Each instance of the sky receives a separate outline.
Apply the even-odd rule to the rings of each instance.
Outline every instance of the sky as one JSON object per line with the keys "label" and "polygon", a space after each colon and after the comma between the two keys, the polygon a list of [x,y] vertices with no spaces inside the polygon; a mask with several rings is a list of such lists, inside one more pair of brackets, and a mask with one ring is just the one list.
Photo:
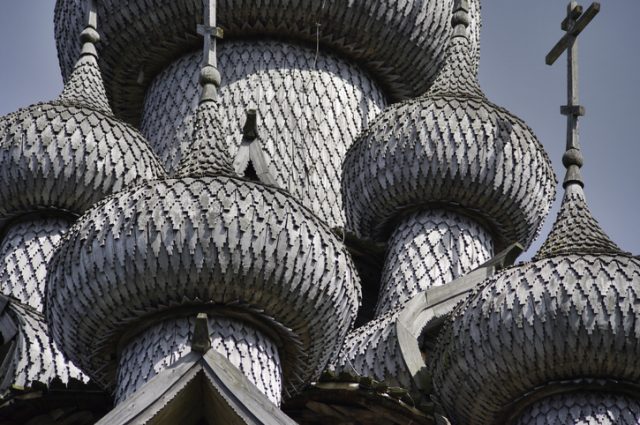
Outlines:
{"label": "sky", "polygon": [[[585,161],[583,172],[586,193],[592,212],[608,235],[622,248],[635,254],[640,254],[640,226],[637,222],[640,211],[640,145],[636,122],[640,97],[640,33],[637,28],[637,19],[640,14],[640,0],[603,0],[601,12],[580,37],[579,46],[581,102],[588,113],[580,122],[581,143]],[[564,174],[561,160],[566,138],[566,118],[559,113],[560,105],[566,103],[566,61],[564,56],[551,67],[544,65],[545,55],[562,36],[560,24],[566,13],[566,2],[555,0],[484,0],[480,72],[480,83],[489,99],[520,117],[533,129],[551,158],[560,182]],[[37,102],[54,98],[60,93],[62,86],[53,33],[53,0],[3,0],[0,5],[0,116]],[[520,259],[525,260],[531,257],[549,231],[556,214],[562,191],[559,187],[559,195],[539,238]]]}

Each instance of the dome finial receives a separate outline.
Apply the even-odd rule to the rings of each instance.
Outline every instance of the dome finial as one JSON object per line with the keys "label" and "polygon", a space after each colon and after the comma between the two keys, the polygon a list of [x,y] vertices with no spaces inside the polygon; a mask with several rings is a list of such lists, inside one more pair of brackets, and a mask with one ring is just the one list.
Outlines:
{"label": "dome finial", "polygon": [[71,104],[90,108],[110,116],[114,115],[109,104],[100,70],[97,61],[97,51],[95,45],[101,40],[97,29],[97,0],[86,0],[85,7],[85,19],[86,25],[79,38],[82,44],[80,57],[76,64],[72,73],[65,85],[63,91],[58,100],[63,103]]}
{"label": "dome finial", "polygon": [[216,26],[217,17],[216,14],[216,0],[204,0],[203,5],[204,23],[198,26],[197,32],[202,35],[204,39],[203,52],[203,61],[200,76],[200,83],[202,87],[200,102],[214,101],[217,97],[217,92],[221,82],[221,77],[217,67],[217,39],[223,37],[223,31]]}
{"label": "dome finial", "polygon": [[561,113],[567,116],[567,138],[566,151],[563,157],[563,164],[567,170],[563,184],[565,190],[569,185],[576,184],[584,188],[584,184],[580,170],[583,164],[583,159],[580,151],[578,125],[578,118],[585,115],[585,108],[579,104],[578,65],[578,52],[577,37],[600,11],[600,3],[593,3],[583,14],[583,8],[574,0],[568,4],[566,17],[560,26],[566,33],[545,58],[547,65],[552,65],[566,49],[567,53],[568,77],[567,105],[561,107]]}
{"label": "dome finial", "polygon": [[217,68],[217,38],[222,38],[223,33],[221,29],[216,26],[216,0],[203,0],[203,6],[204,24],[198,26],[198,33],[204,36],[202,68],[200,74],[200,84],[202,88],[199,104],[195,114],[195,123],[191,149],[180,163],[177,175],[181,177],[209,176],[217,174],[235,175],[233,165],[229,157],[229,151],[220,120],[220,113],[217,100],[218,92],[221,82],[221,76]]}
{"label": "dome finial", "polygon": [[469,12],[469,0],[455,0],[451,22],[453,31],[447,51],[447,57],[445,65],[427,94],[427,97],[445,96],[460,97],[458,96],[485,98],[484,94],[480,89],[477,77],[477,56],[469,36],[469,27],[471,20]]}
{"label": "dome finial", "polygon": [[623,254],[621,250],[603,231],[589,210],[583,190],[584,184],[580,170],[583,164],[583,159],[580,149],[578,127],[578,119],[586,113],[584,107],[579,105],[577,37],[598,13],[600,9],[599,3],[593,3],[585,13],[576,1],[570,1],[567,14],[561,28],[567,32],[546,57],[546,63],[551,66],[566,49],[568,56],[568,104],[561,107],[561,113],[567,116],[567,135],[566,150],[562,159],[567,172],[563,184],[565,193],[558,216],[548,237],[534,258],[536,260],[566,254]]}
{"label": "dome finial", "polygon": [[84,29],[80,35],[80,39],[82,46],[81,56],[90,55],[97,58],[97,52],[95,46],[100,40],[99,34],[97,31],[97,9],[96,0],[87,0],[85,5],[86,9],[85,14],[86,12],[85,20],[86,24]]}
{"label": "dome finial", "polygon": [[456,0],[454,4],[454,10],[452,18],[451,23],[454,29],[453,37],[463,37],[468,38],[468,28],[470,24],[469,5],[468,0]]}

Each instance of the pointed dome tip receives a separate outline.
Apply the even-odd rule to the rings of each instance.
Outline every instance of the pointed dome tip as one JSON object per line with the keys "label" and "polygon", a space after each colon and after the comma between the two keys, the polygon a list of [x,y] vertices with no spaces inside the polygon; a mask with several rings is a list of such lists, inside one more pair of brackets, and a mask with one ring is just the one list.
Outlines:
{"label": "pointed dome tip", "polygon": [[425,96],[429,97],[444,96],[485,98],[484,94],[480,88],[477,75],[478,68],[477,57],[474,53],[476,48],[469,37],[469,27],[471,23],[469,0],[456,0],[451,20],[453,30],[447,51],[447,60],[444,67],[434,82],[431,88]]}
{"label": "pointed dome tip", "polygon": [[627,256],[631,254],[620,249],[603,230],[592,214],[588,206],[581,181],[565,181],[565,193],[558,215],[546,240],[533,258],[534,261],[565,255],[623,255]]}
{"label": "pointed dome tip", "polygon": [[63,91],[58,99],[59,102],[79,107],[86,107],[102,113],[108,116],[115,116],[110,106],[100,68],[97,61],[98,57],[96,45],[100,40],[100,36],[97,30],[97,17],[95,0],[87,0],[87,10],[86,25],[79,38],[82,46],[80,56],[76,63],[73,72],[65,84]]}

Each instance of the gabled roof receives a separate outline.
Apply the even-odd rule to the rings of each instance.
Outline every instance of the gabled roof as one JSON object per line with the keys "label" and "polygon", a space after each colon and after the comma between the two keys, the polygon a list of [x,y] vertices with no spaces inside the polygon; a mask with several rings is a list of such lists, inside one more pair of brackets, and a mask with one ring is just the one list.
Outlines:
{"label": "gabled roof", "polygon": [[126,425],[130,424],[169,425],[177,424],[188,425],[205,424],[210,425],[225,424],[296,425],[294,421],[287,416],[263,394],[228,360],[212,348],[204,354],[193,352],[182,359],[172,367],[165,370],[149,381],[132,396],[117,406],[95,425]]}

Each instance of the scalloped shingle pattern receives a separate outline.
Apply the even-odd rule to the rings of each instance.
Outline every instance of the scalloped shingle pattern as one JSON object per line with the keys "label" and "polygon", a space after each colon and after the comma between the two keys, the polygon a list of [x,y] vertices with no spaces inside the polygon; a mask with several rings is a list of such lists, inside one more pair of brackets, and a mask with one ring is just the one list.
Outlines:
{"label": "scalloped shingle pattern", "polygon": [[480,88],[477,78],[479,57],[474,57],[472,44],[467,35],[458,35],[453,36],[448,47],[448,53],[446,63],[438,77],[427,93],[427,97],[455,96],[485,98],[484,94]]}
{"label": "scalloped shingle pattern", "polygon": [[353,375],[370,377],[379,381],[383,381],[389,385],[410,389],[414,387],[411,375],[407,369],[400,350],[395,323],[401,309],[396,309],[385,314],[350,332],[345,341],[340,352],[332,362],[332,368],[339,372],[345,372]]}
{"label": "scalloped shingle pattern", "polygon": [[[285,387],[294,391],[300,383],[295,374],[305,383],[325,367],[331,354],[339,348],[356,316],[360,300],[360,287],[355,269],[342,243],[309,211],[280,190],[233,178],[221,177],[161,181],[143,185],[102,202],[82,217],[66,235],[51,263],[51,271],[47,287],[48,319],[56,340],[70,357],[100,383],[107,386],[114,386],[116,364],[108,357],[113,348],[111,340],[121,334],[135,321],[148,314],[186,304],[224,304],[241,302],[259,309],[275,323],[290,329],[295,339],[289,338],[281,353]],[[302,353],[294,356],[288,353],[297,343]]]}
{"label": "scalloped shingle pattern", "polygon": [[555,195],[555,177],[548,157],[526,124],[506,111],[480,98],[437,97],[418,99],[388,108],[348,151],[343,167],[343,201],[347,207],[347,226],[362,237],[379,239],[385,237],[385,225],[403,209],[421,205],[453,205],[463,208],[485,220],[495,239],[497,249],[511,242],[518,241],[525,246],[529,246],[546,216]]}
{"label": "scalloped shingle pattern", "polygon": [[66,220],[50,218],[52,219],[38,219],[16,223],[10,227],[0,242],[0,286],[2,294],[13,298],[41,312],[43,311],[44,291],[47,275],[48,262],[52,257],[57,244],[70,225]]}
{"label": "scalloped shingle pattern", "polygon": [[[149,380],[191,352],[191,341],[195,321],[192,317],[161,322],[146,330],[127,345],[121,354],[115,403],[119,404],[136,391]],[[282,388],[282,371],[277,347],[269,338],[259,331],[244,323],[219,317],[214,317],[209,320],[210,336],[212,348],[227,358],[235,366],[263,393],[276,405],[280,405]]]}
{"label": "scalloped shingle pattern", "polygon": [[100,112],[108,116],[114,116],[109,105],[101,73],[95,57],[90,55],[84,55],[78,60],[70,77],[65,84],[63,91],[58,99],[59,102],[78,106],[80,105]]}
{"label": "scalloped shingle pattern", "polygon": [[227,143],[224,139],[224,133],[221,126],[220,121],[221,110],[217,102],[206,102],[198,106],[195,116],[195,120],[192,141],[192,145],[178,167],[178,175],[181,177],[198,177],[210,175],[213,173],[220,173],[230,175],[234,175],[234,170],[232,162],[228,153]]}
{"label": "scalloped shingle pattern", "polygon": [[[530,128],[520,119],[488,101],[479,87],[477,78],[478,64],[477,49],[464,22],[466,14],[458,10],[459,19],[451,20],[456,28],[448,47],[446,64],[428,92],[420,98],[393,105],[383,112],[349,149],[343,165],[343,201],[347,210],[347,227],[365,239],[386,239],[391,221],[401,210],[414,207],[427,208],[431,205],[449,205],[461,208],[488,223],[498,249],[517,241],[527,248],[537,234],[554,198],[556,179],[549,159]],[[479,3],[473,0],[470,5],[479,7]]]}
{"label": "scalloped shingle pattern", "polygon": [[53,102],[32,106],[18,111],[4,118],[4,123],[0,127],[0,217],[4,218],[30,211],[49,208],[81,213],[105,196],[146,180],[154,179],[164,175],[164,171],[140,134],[133,128],[99,112],[84,108]]}
{"label": "scalloped shingle pattern", "polygon": [[0,371],[0,381],[2,385],[1,391],[7,390],[12,385],[20,387],[28,387],[34,382],[49,383],[55,378],[59,378],[65,385],[71,379],[87,382],[88,378],[77,368],[71,363],[67,361],[54,342],[49,338],[47,325],[41,314],[27,306],[12,301],[9,305],[0,315],[7,316],[0,320],[10,319],[17,325],[18,330],[16,350],[10,354],[13,358],[8,363],[8,369]]}
{"label": "scalloped shingle pattern", "polygon": [[[387,89],[387,94],[396,99],[420,95],[426,91],[444,61],[446,46],[451,33],[450,21],[453,0],[427,0],[423,1],[403,0],[325,0],[269,0],[258,3],[246,0],[223,0],[218,2],[218,24],[225,29],[225,37],[230,40],[237,36],[263,38],[270,35],[306,43],[315,42],[318,35],[322,46],[337,51],[354,60],[363,63]],[[187,0],[179,2],[167,0],[103,0],[97,5],[103,42],[98,47],[107,79],[108,90],[117,113],[134,122],[138,119],[146,87],[137,83],[140,70],[149,76],[157,74],[168,61],[176,57],[182,52],[194,49],[202,43],[196,33],[196,25],[202,21],[200,0]],[[55,14],[55,27],[58,52],[63,74],[68,76],[78,54],[76,36],[82,28],[82,0],[57,0]],[[475,46],[479,45],[480,12],[478,2],[472,1],[473,36]]]}
{"label": "scalloped shingle pattern", "polygon": [[401,223],[396,227],[389,240],[381,281],[381,287],[376,308],[376,316],[381,316],[402,306],[420,292],[432,287],[443,285],[468,272],[490,259],[493,255],[493,245],[491,237],[484,228],[472,220],[453,212],[440,210],[431,210],[414,213],[402,219]]}
{"label": "scalloped shingle pattern", "polygon": [[[314,50],[277,41],[227,41],[219,44],[218,65],[223,78],[218,100],[219,107],[218,118],[223,129],[216,136],[227,149],[230,160],[234,158],[242,141],[242,130],[248,107],[256,107],[258,121],[257,130],[267,166],[279,187],[284,188],[332,226],[342,226],[344,221],[340,183],[343,159],[347,150],[359,133],[386,105],[386,100],[378,85],[363,70],[336,57],[322,52],[317,57]],[[201,64],[201,53],[195,52],[177,60],[156,77],[147,94],[141,129],[169,173],[174,174],[179,163],[192,148],[195,114],[200,92],[198,81]]]}
{"label": "scalloped shingle pattern", "polygon": [[602,393],[583,392],[575,394],[562,394],[544,399],[528,408],[514,425],[637,425],[640,421],[640,405],[638,401],[622,395]]}
{"label": "scalloped shingle pattern", "polygon": [[535,260],[567,254],[623,254],[622,250],[607,236],[589,210],[582,187],[574,184],[567,188],[559,213],[552,229],[544,243],[534,257]]}
{"label": "scalloped shingle pattern", "polygon": [[454,422],[469,424],[491,424],[505,405],[550,382],[588,378],[603,378],[635,382],[640,381],[640,367],[637,360],[640,346],[640,312],[636,307],[640,300],[640,259],[628,256],[567,255],[524,264],[507,270],[486,281],[481,290],[456,312],[439,339],[432,366],[435,392]]}

